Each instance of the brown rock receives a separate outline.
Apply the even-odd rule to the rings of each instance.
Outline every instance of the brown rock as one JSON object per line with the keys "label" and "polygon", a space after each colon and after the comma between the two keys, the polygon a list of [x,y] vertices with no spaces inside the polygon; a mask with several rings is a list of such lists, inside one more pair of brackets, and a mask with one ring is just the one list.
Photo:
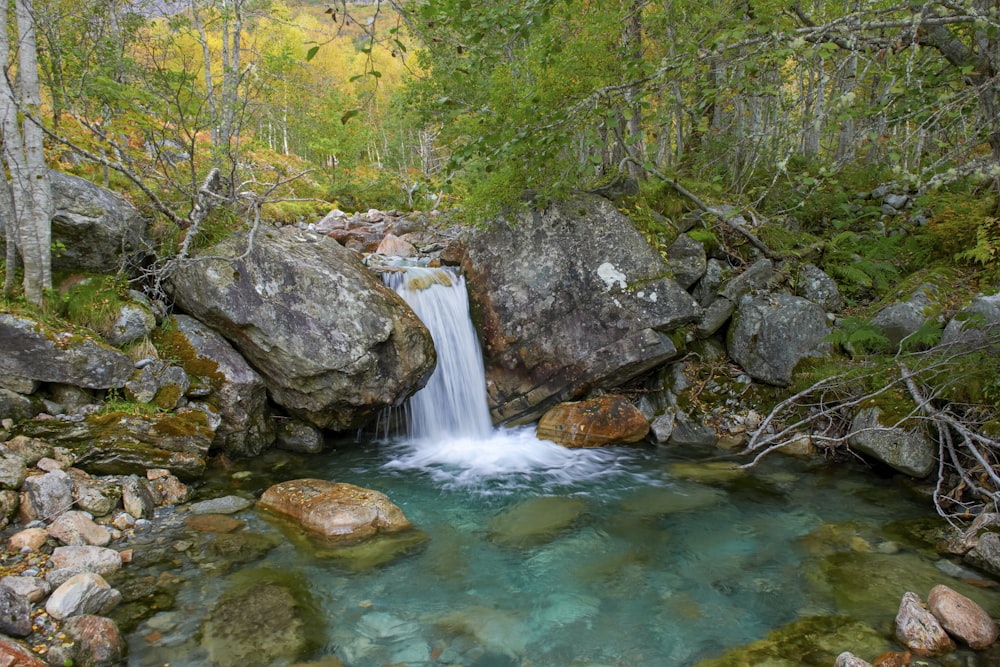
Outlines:
{"label": "brown rock", "polygon": [[118,627],[110,618],[90,615],[80,615],[68,619],[63,622],[61,629],[74,643],[73,649],[74,659],[72,664],[87,667],[122,664],[127,654],[127,644]]}
{"label": "brown rock", "polygon": [[223,514],[203,514],[187,517],[184,524],[189,528],[198,532],[219,534],[224,533],[229,533],[242,528],[246,525],[245,521]]}
{"label": "brown rock", "polygon": [[111,536],[108,530],[103,526],[96,524],[88,514],[78,511],[68,511],[57,517],[47,529],[48,534],[65,545],[92,545],[104,547],[110,542]]}
{"label": "brown rock", "polygon": [[31,653],[29,649],[18,643],[12,640],[0,638],[0,667],[47,667],[47,663],[36,657]]}
{"label": "brown rock", "polygon": [[595,447],[618,442],[632,443],[642,440],[649,432],[649,423],[639,410],[622,395],[606,395],[591,400],[558,404],[543,415],[537,426],[537,438],[550,440],[567,447]]}
{"label": "brown rock", "polygon": [[342,540],[362,539],[383,532],[393,532],[406,529],[412,526],[401,510],[382,493],[348,484],[316,479],[300,479],[281,483],[270,487],[261,497],[259,504],[262,508],[290,519],[308,531],[329,539]]}
{"label": "brown rock", "polygon": [[918,595],[907,591],[903,596],[896,619],[896,636],[898,640],[915,654],[919,656],[932,656],[944,654],[955,649],[955,644],[935,617],[924,606]]}
{"label": "brown rock", "polygon": [[834,667],[871,667],[873,666],[869,663],[849,652],[842,652],[836,659]]}
{"label": "brown rock", "polygon": [[26,547],[30,548],[33,551],[37,551],[47,540],[49,536],[48,532],[44,529],[40,528],[29,528],[20,531],[11,536],[8,540],[7,545],[8,549],[15,551],[19,551]]}
{"label": "brown rock", "polygon": [[1000,629],[986,611],[974,601],[944,585],[937,585],[930,592],[928,598],[928,607],[930,611],[950,634],[964,642],[971,648],[977,650],[985,649],[994,643],[1000,634]]}
{"label": "brown rock", "polygon": [[416,254],[416,250],[412,244],[390,233],[386,235],[375,251],[379,254],[389,256],[406,257],[410,257]]}

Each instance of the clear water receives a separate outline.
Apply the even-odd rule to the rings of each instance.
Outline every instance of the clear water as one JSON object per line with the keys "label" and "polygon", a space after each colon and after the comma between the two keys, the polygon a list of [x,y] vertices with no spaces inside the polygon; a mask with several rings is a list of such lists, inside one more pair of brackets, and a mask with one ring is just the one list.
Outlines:
{"label": "clear water", "polygon": [[336,452],[303,460],[276,452],[247,463],[249,475],[220,474],[206,496],[237,492],[257,496],[272,482],[301,477],[318,477],[386,492],[428,539],[393,561],[371,568],[286,538],[252,510],[242,514],[250,530],[280,535],[280,544],[260,562],[234,568],[206,554],[212,536],[189,535],[168,576],[183,578],[175,609],[150,618],[130,635],[131,665],[211,665],[198,637],[201,621],[241,567],[266,568],[300,576],[322,621],[310,628],[317,648],[307,659],[335,658],[352,667],[447,665],[482,667],[684,666],[766,636],[769,631],[800,618],[841,613],[828,586],[816,586],[817,538],[826,525],[851,522],[834,540],[820,539],[820,550],[900,550],[880,530],[888,521],[930,514],[929,505],[870,473],[844,466],[807,465],[776,456],[739,476],[713,467],[718,461],[686,461],[695,454],[642,446],[573,450],[535,439],[531,428],[493,431],[488,422],[480,352],[466,312],[465,284],[454,274],[431,272],[400,275],[393,281],[432,331],[440,359],[438,371],[410,407],[410,437],[342,444]]}

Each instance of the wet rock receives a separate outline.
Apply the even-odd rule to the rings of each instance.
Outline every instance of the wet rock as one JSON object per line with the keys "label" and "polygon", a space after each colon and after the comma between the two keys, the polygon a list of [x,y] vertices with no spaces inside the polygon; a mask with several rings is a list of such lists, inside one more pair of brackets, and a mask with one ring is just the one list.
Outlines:
{"label": "wet rock", "polygon": [[24,495],[30,508],[30,516],[44,520],[51,520],[72,507],[74,483],[68,474],[61,470],[54,470],[44,474],[27,478],[23,484]]}
{"label": "wet rock", "polygon": [[151,469],[146,472],[149,487],[155,506],[180,504],[187,501],[191,494],[191,490],[167,470],[161,469]]}
{"label": "wet rock", "polygon": [[236,533],[220,534],[207,545],[206,552],[212,557],[219,559],[228,565],[237,564],[244,564],[254,562],[266,556],[268,552],[279,544],[279,540],[273,536],[255,533]]}
{"label": "wet rock", "polygon": [[677,238],[668,251],[667,259],[675,281],[684,289],[688,289],[704,275],[707,267],[707,259],[705,249],[703,244],[682,233]]}
{"label": "wet rock", "polygon": [[241,529],[246,526],[246,522],[224,514],[197,514],[185,518],[185,525],[192,530],[204,533],[229,533]]}
{"label": "wet rock", "polygon": [[193,514],[231,514],[239,512],[249,508],[253,506],[254,501],[238,496],[224,496],[194,503],[188,506],[188,511]]}
{"label": "wet rock", "polygon": [[521,502],[490,520],[488,527],[490,539],[499,544],[507,546],[524,547],[546,543],[576,525],[584,516],[587,504],[582,499],[557,496],[543,496]]}
{"label": "wet rock", "polygon": [[685,485],[678,487],[649,487],[632,493],[622,499],[621,506],[622,511],[642,517],[656,517],[695,511],[704,511],[718,504],[726,498],[725,494],[721,491],[708,486],[696,485]]}
{"label": "wet rock", "polygon": [[434,623],[448,633],[468,636],[487,650],[497,655],[490,657],[495,661],[503,665],[502,658],[517,658],[524,655],[532,631],[524,619],[509,611],[479,606],[470,606],[457,609],[443,616]]}
{"label": "wet rock", "polygon": [[855,416],[851,426],[852,434],[848,441],[851,447],[876,459],[905,474],[919,478],[928,476],[936,467],[937,446],[919,430],[919,425],[908,421],[899,426],[883,425],[882,410],[876,406],[860,410]]}
{"label": "wet rock", "polygon": [[249,251],[246,237],[238,234],[205,251],[171,275],[167,288],[179,306],[227,338],[265,380],[270,398],[290,413],[323,429],[346,430],[359,426],[380,409],[396,404],[423,386],[434,368],[436,357],[430,333],[401,298],[382,284],[352,253],[331,240],[292,228],[259,230]]}
{"label": "wet rock", "polygon": [[289,419],[278,422],[276,446],[283,450],[307,454],[316,454],[322,452],[324,445],[324,441],[322,431],[307,423],[294,419]]}
{"label": "wet rock", "polygon": [[211,661],[221,667],[267,667],[279,660],[291,661],[303,656],[309,644],[307,620],[303,612],[303,606],[289,588],[277,582],[238,585],[225,594],[208,614],[202,627],[201,644],[207,651]]}
{"label": "wet rock", "polygon": [[677,447],[694,447],[713,446],[720,440],[715,430],[701,419],[695,418],[681,411],[678,411],[673,429],[668,440],[669,445]]}
{"label": "wet rock", "polygon": [[32,620],[31,616],[32,608],[31,602],[27,598],[8,586],[0,584],[0,633],[15,637],[24,637],[32,633]]}
{"label": "wet rock", "polygon": [[383,532],[393,532],[407,529],[413,526],[401,510],[382,493],[348,484],[315,479],[300,479],[281,483],[268,488],[257,503],[260,507],[290,520],[307,531],[327,539],[336,540],[362,539]]}
{"label": "wet rock", "polygon": [[558,404],[546,412],[538,422],[536,434],[539,439],[550,440],[566,447],[596,447],[613,443],[629,443],[641,441],[649,433],[649,423],[639,410],[623,395],[607,395],[584,401]]}
{"label": "wet rock", "polygon": [[42,577],[26,576],[5,576],[0,581],[0,586],[6,587],[23,597],[32,603],[37,603],[45,599],[51,591],[51,587]]}
{"label": "wet rock", "polygon": [[366,572],[386,565],[425,546],[430,541],[428,536],[424,531],[412,530],[399,533],[379,535],[359,543],[318,550],[316,556],[323,559],[336,562],[338,566],[356,572]]}
{"label": "wet rock", "polygon": [[74,667],[113,667],[124,663],[128,653],[127,642],[114,621],[103,616],[87,615],[78,615],[65,620],[60,628],[74,644],[65,657],[70,658]]}
{"label": "wet rock", "polygon": [[43,323],[26,317],[0,313],[0,348],[5,351],[0,357],[0,374],[9,374],[40,381],[67,384],[94,389],[121,388],[132,374],[133,363],[129,357],[117,350],[97,341],[67,332],[53,330]]}
{"label": "wet rock", "polygon": [[923,657],[940,655],[955,650],[955,644],[933,614],[925,608],[921,600],[915,593],[908,592],[903,595],[896,618],[896,636],[899,641],[915,654]]}
{"label": "wet rock", "polygon": [[275,431],[267,403],[267,388],[263,378],[223,336],[199,321],[185,315],[178,315],[171,319],[164,331],[157,339],[158,345],[178,359],[189,375],[206,387],[223,420],[216,430],[213,446],[233,457],[259,455],[274,443]]}
{"label": "wet rock", "polygon": [[121,601],[121,594],[109,585],[101,575],[90,572],[83,572],[72,577],[53,591],[45,605],[46,613],[59,620],[83,614],[93,614],[104,615],[114,609]]}
{"label": "wet rock", "polygon": [[814,265],[808,263],[800,266],[796,286],[796,291],[798,295],[818,305],[826,311],[831,312],[840,312],[844,307],[844,300],[835,281],[830,276]]}
{"label": "wet rock", "polygon": [[727,347],[730,355],[751,377],[773,385],[786,386],[790,383],[793,370],[802,359],[824,355],[829,346],[824,340],[830,331],[824,310],[813,303],[802,298],[784,294],[771,294],[745,298],[739,302],[738,310],[727,335]]}
{"label": "wet rock", "polygon": [[930,590],[927,602],[928,608],[950,635],[957,638],[975,650],[985,649],[994,643],[1000,634],[1000,629],[986,611],[974,601],[944,585],[939,585]]}
{"label": "wet rock", "polygon": [[668,442],[674,430],[676,423],[676,412],[673,408],[668,408],[656,415],[650,423],[650,434],[654,442],[659,443],[664,443]]}
{"label": "wet rock", "polygon": [[1000,576],[1000,534],[992,532],[986,532],[980,536],[973,547],[965,553],[964,560],[970,564],[995,576]]}
{"label": "wet rock", "polygon": [[67,511],[59,516],[47,528],[48,534],[65,545],[92,545],[104,547],[111,541],[111,535],[106,528],[95,523],[90,515],[80,511]]}
{"label": "wet rock", "polygon": [[670,268],[628,219],[619,213],[610,202],[594,195],[581,194],[538,210],[523,210],[513,219],[501,218],[470,240],[463,268],[468,280],[470,299],[484,343],[484,356],[493,420],[517,424],[533,421],[554,404],[572,399],[590,389],[615,387],[679,355],[668,333],[699,318],[700,308],[676,282],[664,277]]}

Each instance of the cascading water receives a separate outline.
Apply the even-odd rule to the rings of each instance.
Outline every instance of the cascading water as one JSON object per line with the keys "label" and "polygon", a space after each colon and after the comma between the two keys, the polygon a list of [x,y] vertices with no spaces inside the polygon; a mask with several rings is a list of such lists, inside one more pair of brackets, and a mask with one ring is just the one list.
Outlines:
{"label": "cascading water", "polygon": [[631,457],[627,451],[570,450],[551,442],[537,440],[532,427],[494,429],[490,418],[485,387],[485,376],[480,347],[470,318],[465,278],[456,272],[442,268],[408,267],[386,274],[385,280],[413,309],[430,331],[437,351],[438,365],[427,385],[408,401],[408,439],[395,444],[395,456],[386,467],[427,472],[443,485],[470,486],[486,482],[507,487],[518,486],[530,479],[533,483],[560,484],[617,474]]}

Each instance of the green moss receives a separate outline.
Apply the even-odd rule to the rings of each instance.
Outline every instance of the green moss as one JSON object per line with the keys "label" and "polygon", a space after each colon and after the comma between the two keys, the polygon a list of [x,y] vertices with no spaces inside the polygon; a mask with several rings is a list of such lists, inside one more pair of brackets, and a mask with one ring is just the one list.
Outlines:
{"label": "green moss", "polygon": [[129,302],[128,285],[124,279],[113,276],[80,273],[60,276],[54,281],[58,286],[58,313],[75,325],[89,328],[103,335],[107,335],[118,318],[123,305]]}
{"label": "green moss", "polygon": [[201,429],[208,427],[207,415],[199,410],[189,410],[181,414],[171,414],[165,415],[153,424],[152,430],[159,435],[169,437],[188,437],[198,435]]}
{"label": "green moss", "polygon": [[225,380],[225,376],[219,369],[218,363],[206,357],[199,355],[186,336],[172,325],[171,321],[153,333],[153,341],[161,358],[170,359],[174,361],[183,368],[186,373],[193,378],[202,378],[211,386],[213,390],[218,389]]}
{"label": "green moss", "polygon": [[152,403],[161,409],[168,410],[176,406],[182,394],[181,389],[178,385],[168,385],[166,386],[161,386],[157,391],[153,399]]}

